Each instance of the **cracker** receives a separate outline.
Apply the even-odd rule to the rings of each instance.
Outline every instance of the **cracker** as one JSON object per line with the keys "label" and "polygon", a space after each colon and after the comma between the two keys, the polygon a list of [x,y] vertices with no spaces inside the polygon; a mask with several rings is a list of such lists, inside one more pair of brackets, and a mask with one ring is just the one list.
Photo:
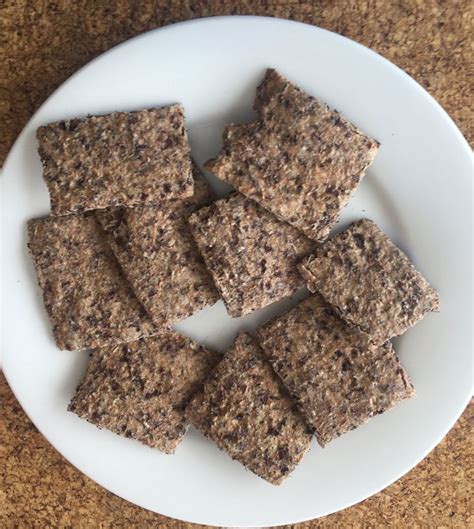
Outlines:
{"label": "cracker", "polygon": [[135,439],[147,445],[167,453],[173,453],[187,431],[187,423],[184,416],[184,407],[217,362],[220,356],[173,332],[167,332],[158,336],[120,345],[94,350],[86,374],[70,404],[68,409],[100,428],[105,428],[123,436]]}
{"label": "cracker", "polygon": [[293,404],[267,361],[262,357],[260,349],[254,340],[246,333],[240,333],[234,345],[207,380],[202,390],[197,393],[186,408],[185,413],[190,423],[219,447],[255,474],[275,485],[280,484],[297,465],[310,445],[312,434],[299,413],[294,409]]}
{"label": "cracker", "polygon": [[373,221],[364,219],[355,223],[317,248],[315,254],[307,258],[301,263],[299,270],[307,282],[308,288],[313,292],[319,292],[336,310],[341,317],[369,335],[375,343],[381,344],[394,336],[400,335],[422,318],[427,312],[437,310],[439,306],[439,298],[437,293],[416,269],[404,253],[392,243]]}
{"label": "cracker", "polygon": [[201,209],[188,218],[193,235],[231,316],[238,317],[277,301],[292,294],[303,285],[296,268],[296,263],[299,258],[312,251],[316,244],[292,226],[279,220],[272,214],[253,201],[240,194],[233,194],[229,198],[217,201],[209,207]]}
{"label": "cracker", "polygon": [[304,300],[293,309],[260,328],[257,339],[270,362],[290,393],[295,399],[308,424],[314,428],[318,442],[323,446],[340,435],[361,425],[377,414],[383,413],[401,401],[414,395],[414,390],[406,372],[401,365],[389,342],[381,346],[376,346],[369,341],[367,336],[337,317],[326,302],[317,294]]}
{"label": "cracker", "polygon": [[160,207],[115,208],[95,213],[106,233],[108,241],[137,297],[154,322],[160,325],[170,325],[186,318],[195,312],[215,303],[220,298],[218,293],[187,226],[186,217],[198,207],[209,203],[211,196],[210,189],[196,165],[193,170],[195,195],[189,199],[165,201]]}
{"label": "cracker", "polygon": [[39,152],[43,165],[43,176],[49,189],[52,215],[58,215],[117,206],[131,206],[141,204],[160,204],[163,199],[190,197],[193,192],[193,183],[191,175],[190,149],[184,124],[184,113],[180,104],[166,107],[132,112],[115,112],[111,114],[57,122],[40,127],[37,132]]}
{"label": "cracker", "polygon": [[123,276],[116,260],[109,248],[102,232],[94,216],[89,214],[37,219],[28,222],[29,247],[35,266],[39,284],[43,292],[43,299],[52,327],[53,333],[57,346],[61,349],[74,350],[107,345],[135,340],[156,333],[156,329],[139,303]]}
{"label": "cracker", "polygon": [[223,136],[224,146],[219,156],[205,163],[205,167],[219,177],[229,183],[246,196],[255,200],[278,217],[304,232],[307,236],[317,241],[325,239],[338,219],[341,210],[346,204],[374,158],[379,146],[378,142],[364,134],[337,112],[295,86],[274,70],[267,70],[266,76],[258,88],[255,106],[259,114],[259,120],[249,124],[227,126]]}

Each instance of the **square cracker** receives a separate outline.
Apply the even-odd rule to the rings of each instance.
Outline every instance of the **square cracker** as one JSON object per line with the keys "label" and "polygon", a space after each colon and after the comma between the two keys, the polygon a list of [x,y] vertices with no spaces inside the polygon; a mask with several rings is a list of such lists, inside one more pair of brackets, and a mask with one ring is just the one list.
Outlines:
{"label": "square cracker", "polygon": [[296,261],[313,250],[315,243],[292,226],[280,220],[253,201],[240,194],[234,194],[227,198],[217,201],[209,207],[201,209],[188,218],[193,235],[231,316],[238,317],[277,301],[292,294],[303,285],[296,268]]}
{"label": "square cracker", "polygon": [[337,112],[291,83],[274,70],[267,70],[264,80],[258,87],[255,107],[259,114],[259,120],[250,124],[228,126],[223,135],[224,146],[219,156],[205,163],[205,167],[220,178],[228,182],[245,195],[255,200],[278,217],[304,232],[307,236],[317,241],[325,239],[374,158],[379,146],[378,142],[364,134]]}
{"label": "square cracker", "polygon": [[416,269],[404,253],[392,243],[373,221],[366,219],[351,224],[349,228],[333,237],[317,248],[315,254],[306,258],[299,266],[300,272],[307,282],[308,288],[313,292],[319,292],[335,309],[342,318],[369,335],[375,343],[381,344],[394,336],[400,335],[422,318],[427,312],[437,310],[439,305],[439,298],[437,293]]}
{"label": "square cracker", "polygon": [[106,234],[109,243],[137,297],[154,322],[160,325],[169,325],[186,318],[206,306],[214,304],[220,297],[190,233],[186,218],[195,209],[211,202],[211,192],[201,172],[195,165],[193,171],[195,192],[193,197],[183,200],[176,199],[164,202],[160,207],[149,206],[130,209],[116,208],[98,211],[96,215]]}
{"label": "square cracker", "polygon": [[224,358],[206,381],[202,390],[196,394],[186,408],[185,413],[190,423],[208,438],[215,442],[217,446],[257,475],[275,485],[280,484],[296,466],[310,446],[312,434],[299,413],[294,408],[293,404],[269,364],[264,358],[256,342],[247,333],[241,333],[237,338],[233,347]]}
{"label": "square cracker", "polygon": [[131,206],[139,204],[158,204],[165,199],[186,197],[193,194],[193,183],[191,175],[190,149],[184,124],[184,113],[180,104],[166,107],[132,112],[115,112],[111,114],[57,122],[40,127],[37,132],[39,152],[43,165],[43,176],[49,189],[52,216],[116,206]]}
{"label": "square cracker", "polygon": [[57,346],[61,349],[76,350],[136,340],[147,335],[156,334],[157,330],[142,308],[122,274],[115,258],[107,244],[102,230],[92,214],[38,219],[28,221],[29,248],[35,265],[38,281],[43,293],[43,299],[52,327],[53,333]]}
{"label": "square cracker", "polygon": [[123,436],[135,439],[147,445],[167,453],[173,453],[187,431],[187,423],[184,416],[184,407],[221,356],[173,332],[167,332],[154,337],[133,342],[94,350],[86,374],[70,404],[68,409],[100,428],[105,428]]}
{"label": "square cracker", "polygon": [[285,314],[260,328],[257,338],[265,354],[290,393],[296,400],[308,424],[314,428],[318,442],[323,446],[338,436],[363,424],[373,416],[385,412],[400,401],[414,396],[414,390],[406,372],[401,365],[389,342],[381,346],[374,346],[364,334],[337,317],[326,302],[318,295],[312,295]]}

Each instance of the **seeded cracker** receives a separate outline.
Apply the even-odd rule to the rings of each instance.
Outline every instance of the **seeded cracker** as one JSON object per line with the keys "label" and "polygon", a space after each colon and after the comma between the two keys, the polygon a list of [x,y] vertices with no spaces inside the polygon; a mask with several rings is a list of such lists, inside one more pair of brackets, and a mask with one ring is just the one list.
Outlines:
{"label": "seeded cracker", "polygon": [[197,247],[189,231],[186,218],[195,209],[210,202],[211,194],[208,185],[198,168],[194,165],[193,170],[195,195],[185,200],[170,200],[157,207],[117,208],[99,211],[96,214],[106,234],[109,243],[137,297],[157,325],[168,325],[182,320],[206,306],[214,304],[219,299],[219,295],[207,270]]}
{"label": "seeded cracker", "polygon": [[223,137],[224,146],[219,156],[205,164],[206,168],[248,197],[255,200],[278,217],[304,232],[307,236],[317,241],[325,239],[376,154],[379,144],[364,134],[337,112],[295,86],[274,70],[267,70],[264,80],[257,89],[255,107],[259,114],[259,121],[243,125],[231,125],[226,128]]}
{"label": "seeded cracker", "polygon": [[342,318],[368,334],[374,342],[380,344],[395,336],[400,335],[422,318],[427,312],[437,310],[439,305],[439,298],[437,293],[420,274],[402,251],[395,246],[373,221],[365,219],[353,224],[347,229],[318,247],[315,254],[305,259],[299,268],[311,291],[320,293],[327,301],[333,305]]}
{"label": "seeded cracker", "polygon": [[261,354],[260,349],[253,339],[245,333],[240,333],[234,345],[207,380],[202,390],[194,396],[184,412],[190,423],[235,459],[257,475],[275,485],[280,484],[296,466],[310,446],[311,433],[299,413],[293,409],[293,404],[270,366]]}
{"label": "seeded cracker", "polygon": [[277,301],[292,294],[303,285],[296,268],[296,263],[299,258],[311,252],[316,244],[292,226],[277,219],[274,215],[240,194],[233,194],[229,198],[218,201],[206,208],[201,209],[192,215],[189,220],[191,230],[208,268],[231,316],[238,317]]}
{"label": "seeded cracker", "polygon": [[187,431],[187,423],[184,417],[184,407],[218,360],[220,356],[175,333],[168,332],[155,337],[120,345],[94,350],[86,375],[71,402],[68,409],[100,428],[106,428],[120,435],[135,439],[147,445],[167,453],[173,453]]}
{"label": "seeded cracker", "polygon": [[117,262],[106,242],[100,226],[92,215],[71,215],[63,217],[50,217],[28,221],[29,247],[35,266],[39,284],[43,292],[44,303],[51,323],[54,337],[57,345],[60,349],[74,350],[113,344],[135,340],[157,332],[122,275]]}
{"label": "seeded cracker", "polygon": [[323,446],[340,435],[361,425],[377,414],[383,413],[401,401],[414,396],[414,389],[389,342],[381,346],[376,346],[370,343],[367,336],[337,317],[326,302],[318,295],[313,295],[303,301],[290,311],[262,327],[258,333],[258,340],[264,352],[286,387],[296,400],[308,424],[314,428],[318,442]]}
{"label": "seeded cracker", "polygon": [[166,107],[132,112],[115,112],[111,114],[51,123],[38,129],[39,152],[44,168],[43,175],[49,189],[52,216],[116,206],[130,206],[142,204],[160,204],[164,199],[191,197],[193,190],[193,183],[191,175],[190,150],[184,123],[183,109],[180,104]]}

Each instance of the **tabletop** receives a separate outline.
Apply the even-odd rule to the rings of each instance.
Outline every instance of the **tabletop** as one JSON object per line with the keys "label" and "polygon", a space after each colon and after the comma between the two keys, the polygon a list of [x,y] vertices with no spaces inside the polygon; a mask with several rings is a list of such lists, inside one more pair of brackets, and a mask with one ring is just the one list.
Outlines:
{"label": "tabletop", "polygon": [[[105,50],[139,33],[178,21],[205,16],[239,14],[275,16],[310,23],[344,35],[371,48],[404,69],[432,94],[453,118],[471,145],[474,139],[471,103],[472,91],[467,73],[471,67],[470,40],[473,17],[472,4],[467,0],[323,0],[316,1],[280,0],[181,0],[131,1],[7,0],[0,3],[0,53],[1,65],[0,88],[0,164],[4,160],[14,140],[32,114],[50,93],[80,67]],[[20,407],[0,373],[0,527],[159,527],[182,528],[201,527],[167,518],[132,505],[101,488],[70,465],[42,437]],[[474,406],[472,402],[450,433],[416,468],[382,492],[353,507],[321,519],[294,526],[299,528],[406,527],[474,527],[474,516],[471,505],[474,462],[473,442]]]}

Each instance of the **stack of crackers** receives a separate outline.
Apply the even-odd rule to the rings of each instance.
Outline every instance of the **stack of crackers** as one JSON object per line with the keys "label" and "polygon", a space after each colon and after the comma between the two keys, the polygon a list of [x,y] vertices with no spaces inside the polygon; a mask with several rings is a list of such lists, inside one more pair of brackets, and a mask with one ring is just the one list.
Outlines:
{"label": "stack of crackers", "polygon": [[[413,386],[390,342],[439,305],[438,295],[407,258],[370,219],[362,219],[331,238],[327,237],[378,151],[379,145],[338,113],[270,69],[257,89],[255,122],[226,126],[221,153],[204,167],[236,189],[227,197],[216,201],[191,154],[181,105],[56,122],[38,129],[39,151],[51,200],[51,215],[28,223],[29,245],[57,347],[67,350],[93,349],[87,372],[68,409],[92,423],[170,454],[174,452],[191,424],[249,470],[273,484],[280,484],[302,459],[314,436],[321,447],[415,394]],[[176,333],[172,326],[222,298],[231,317],[238,318],[289,296],[306,285],[310,295],[294,308],[261,326],[253,336],[240,332],[232,348],[223,356]]]}

